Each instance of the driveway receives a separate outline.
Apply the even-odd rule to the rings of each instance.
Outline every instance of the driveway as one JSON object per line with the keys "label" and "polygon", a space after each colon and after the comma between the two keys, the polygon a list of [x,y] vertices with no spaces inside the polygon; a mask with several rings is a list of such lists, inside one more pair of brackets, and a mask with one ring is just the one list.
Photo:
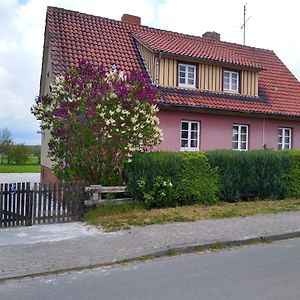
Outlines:
{"label": "driveway", "polygon": [[48,243],[85,237],[93,236],[98,234],[101,232],[94,228],[95,227],[88,226],[78,222],[74,222],[72,223],[49,224],[43,225],[38,225],[27,227],[18,227],[2,228],[0,231],[0,246],[24,245],[28,245],[38,243]]}
{"label": "driveway", "polygon": [[40,173],[0,173],[0,183],[13,183],[22,182],[39,183],[40,181]]}

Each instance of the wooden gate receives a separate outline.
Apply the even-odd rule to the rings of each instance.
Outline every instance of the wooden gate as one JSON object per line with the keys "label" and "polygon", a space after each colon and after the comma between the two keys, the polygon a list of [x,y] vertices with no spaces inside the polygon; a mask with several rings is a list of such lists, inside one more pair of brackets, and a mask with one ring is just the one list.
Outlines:
{"label": "wooden gate", "polygon": [[80,183],[41,184],[36,183],[32,185],[29,183],[21,183],[7,184],[0,184],[0,227],[23,226],[30,226],[34,224],[44,224],[77,221],[83,217],[84,211],[84,186]]}

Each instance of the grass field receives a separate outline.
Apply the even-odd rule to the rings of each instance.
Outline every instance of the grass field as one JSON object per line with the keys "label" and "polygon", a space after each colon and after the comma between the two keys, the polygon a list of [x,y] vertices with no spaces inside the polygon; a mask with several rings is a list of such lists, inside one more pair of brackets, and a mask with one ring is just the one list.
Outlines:
{"label": "grass field", "polygon": [[25,164],[21,165],[10,164],[4,163],[5,164],[0,164],[0,173],[39,173],[41,170],[40,165],[36,156],[31,155],[29,159]]}
{"label": "grass field", "polygon": [[209,206],[199,205],[185,206],[172,208],[156,209],[148,210],[136,204],[125,203],[117,205],[110,204],[112,205],[97,206],[86,213],[85,220],[89,223],[100,227],[106,231],[114,231],[122,229],[128,229],[137,226],[143,226],[153,224],[160,224],[176,222],[187,222],[208,219],[226,218],[235,217],[243,217],[258,214],[275,213],[289,211],[300,211],[300,199],[285,199],[283,200],[275,200],[255,201],[231,203],[221,202],[217,205]]}
{"label": "grass field", "polygon": [[0,164],[0,173],[40,173],[41,169],[40,165],[35,164],[33,165],[28,164],[24,165],[14,165]]}

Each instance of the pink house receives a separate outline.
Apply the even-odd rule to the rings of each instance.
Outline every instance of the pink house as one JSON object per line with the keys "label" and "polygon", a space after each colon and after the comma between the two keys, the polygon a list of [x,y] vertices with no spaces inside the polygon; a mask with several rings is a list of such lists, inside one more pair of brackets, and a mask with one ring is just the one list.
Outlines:
{"label": "pink house", "polygon": [[[76,66],[79,59],[83,58],[97,65],[101,64],[108,70],[114,65],[125,72],[133,69],[146,72],[151,82],[158,87],[160,93],[158,114],[165,139],[156,149],[172,151],[189,151],[223,149],[232,149],[242,151],[269,148],[277,150],[295,148],[300,149],[300,83],[275,54],[271,51],[221,41],[218,32],[207,32],[201,37],[156,29],[141,25],[141,18],[123,14],[122,21],[117,21],[53,7],[48,7],[47,13],[40,90],[40,96],[48,93],[50,84],[57,75],[61,74],[69,67]],[[51,162],[48,156],[48,145],[49,135],[46,131],[42,139],[42,181],[56,181],[51,171]]]}

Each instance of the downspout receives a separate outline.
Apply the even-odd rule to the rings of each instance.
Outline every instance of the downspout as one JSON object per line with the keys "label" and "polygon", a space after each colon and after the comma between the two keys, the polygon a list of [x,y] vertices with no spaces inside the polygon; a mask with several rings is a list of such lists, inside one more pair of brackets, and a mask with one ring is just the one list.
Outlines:
{"label": "downspout", "polygon": [[156,72],[155,77],[156,77],[155,80],[156,86],[160,85],[159,84],[159,72],[160,62],[161,56],[161,52],[158,53],[158,58],[156,62],[156,70],[155,74]]}
{"label": "downspout", "polygon": [[263,138],[263,149],[266,149],[267,147],[267,145],[265,143],[265,119],[264,117],[263,122],[262,136]]}

